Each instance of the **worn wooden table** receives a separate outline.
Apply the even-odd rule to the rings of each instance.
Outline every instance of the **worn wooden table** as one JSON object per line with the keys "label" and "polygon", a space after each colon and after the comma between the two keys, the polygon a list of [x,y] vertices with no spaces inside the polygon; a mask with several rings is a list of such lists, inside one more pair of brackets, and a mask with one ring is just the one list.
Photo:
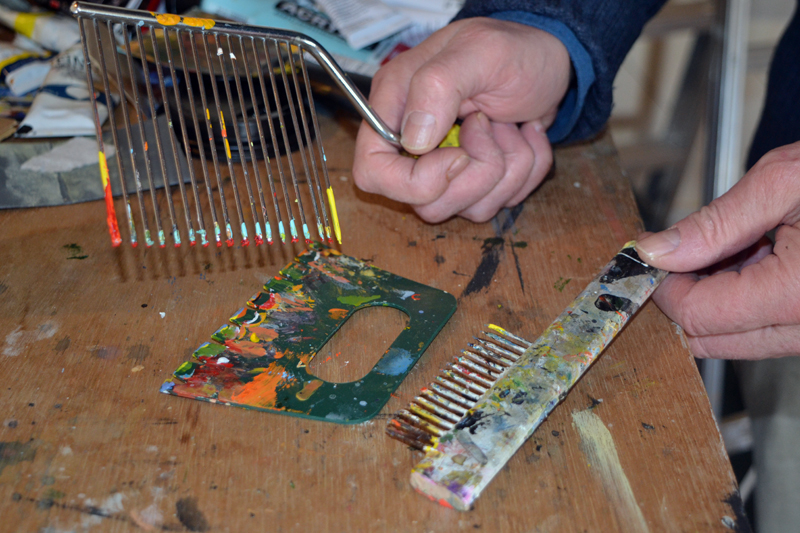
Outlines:
{"label": "worn wooden table", "polygon": [[[0,213],[0,421],[0,530],[5,531],[366,531],[703,531],[747,528],[736,484],[694,363],[669,320],[652,304],[648,304],[485,492],[472,512],[460,513],[429,502],[409,488],[409,471],[422,456],[383,435],[387,419],[418,393],[485,322],[494,322],[533,340],[625,242],[641,230],[637,211],[609,139],[557,151],[556,173],[521,208],[501,213],[494,222],[477,225],[459,219],[435,226],[420,222],[407,207],[357,191],[350,175],[355,121],[341,117],[324,128],[329,164],[343,223],[344,253],[457,295],[459,309],[378,417],[362,425],[346,426],[225,407],[158,394],[162,381],[302,248],[298,246],[224,249],[111,249],[101,203]],[[312,364],[320,377],[348,381],[365,374],[404,323],[400,311],[372,309],[359,312]]]}

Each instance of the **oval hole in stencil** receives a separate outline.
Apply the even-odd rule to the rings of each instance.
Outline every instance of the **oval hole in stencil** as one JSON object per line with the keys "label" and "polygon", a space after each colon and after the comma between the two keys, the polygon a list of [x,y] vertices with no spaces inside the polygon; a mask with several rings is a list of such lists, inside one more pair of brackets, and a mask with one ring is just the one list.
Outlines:
{"label": "oval hole in stencil", "polygon": [[370,306],[355,312],[313,358],[308,366],[308,371],[315,376],[332,383],[343,383],[359,380],[369,372],[408,324],[409,318],[404,312],[392,307],[384,306]]}

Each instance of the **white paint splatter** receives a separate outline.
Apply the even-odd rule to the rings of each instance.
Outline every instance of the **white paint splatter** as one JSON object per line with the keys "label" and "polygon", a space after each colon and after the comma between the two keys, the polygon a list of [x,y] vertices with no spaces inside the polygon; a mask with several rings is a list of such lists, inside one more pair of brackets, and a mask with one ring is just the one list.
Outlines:
{"label": "white paint splatter", "polygon": [[59,449],[59,453],[63,456],[68,456],[73,454],[72,450],[70,446],[61,446]]}
{"label": "white paint splatter", "polygon": [[164,312],[159,312],[159,314],[162,319],[165,318],[166,313]]}
{"label": "white paint splatter", "polygon": [[58,326],[51,322],[46,322],[39,325],[35,330],[24,330],[23,326],[19,326],[6,336],[3,354],[10,357],[17,356],[21,354],[27,348],[29,344],[42,340],[51,338],[58,332]]}

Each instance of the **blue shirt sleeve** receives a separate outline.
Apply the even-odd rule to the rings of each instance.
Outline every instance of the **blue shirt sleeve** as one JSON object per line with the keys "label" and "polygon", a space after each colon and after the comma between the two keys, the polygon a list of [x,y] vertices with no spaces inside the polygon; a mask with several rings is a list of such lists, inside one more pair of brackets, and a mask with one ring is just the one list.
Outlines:
{"label": "blue shirt sleeve", "polygon": [[560,106],[556,117],[552,125],[548,128],[547,134],[551,143],[556,143],[565,139],[574,128],[582,112],[588,91],[595,81],[595,72],[590,55],[571,30],[561,22],[553,18],[521,11],[504,11],[490,15],[495,19],[520,23],[548,32],[560,40],[566,48],[569,54],[575,74],[575,83],[571,84]]}

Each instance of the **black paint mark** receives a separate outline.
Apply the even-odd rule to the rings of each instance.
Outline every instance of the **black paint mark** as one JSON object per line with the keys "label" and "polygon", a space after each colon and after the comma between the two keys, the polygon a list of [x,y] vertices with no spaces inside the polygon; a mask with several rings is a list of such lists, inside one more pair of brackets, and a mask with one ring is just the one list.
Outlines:
{"label": "black paint mark", "polygon": [[500,255],[504,245],[504,240],[502,235],[514,227],[514,223],[523,211],[524,202],[512,208],[501,210],[493,220],[496,236],[485,240],[482,246],[482,259],[461,297],[467,296],[480,291],[488,287],[499,265]]}
{"label": "black paint mark", "polygon": [[613,258],[612,264],[607,273],[600,277],[600,283],[608,283],[629,277],[652,273],[655,269],[647,265],[642,261],[634,248],[625,248]]}
{"label": "black paint mark", "polygon": [[[511,249],[514,260],[519,282],[520,282],[521,290],[524,295],[525,292],[525,286],[524,281],[522,275],[520,262],[519,257],[515,249],[519,243],[513,243]],[[524,244],[527,246],[527,243]]]}
{"label": "black paint mark", "polygon": [[4,421],[3,425],[8,428],[13,429],[17,427],[19,422],[15,419],[10,419],[5,421]]}
{"label": "black paint mark", "polygon": [[489,286],[494,276],[499,265],[500,257],[500,252],[503,248],[503,239],[499,238],[493,238],[485,240],[482,246],[482,259],[473,276],[470,280],[461,296],[464,297],[481,291]]}
{"label": "black paint mark", "polygon": [[70,254],[67,258],[68,260],[72,259],[81,260],[88,258],[88,255],[83,254],[83,250],[79,245],[75,243],[71,243],[63,246],[63,248],[67,250]]}
{"label": "black paint mark", "polygon": [[630,299],[609,294],[601,294],[594,303],[595,307],[602,311],[609,312],[619,312],[630,315],[635,311],[635,306]]}
{"label": "black paint mark", "polygon": [[19,463],[23,461],[33,461],[36,454],[36,449],[28,443],[17,442],[0,442],[0,475],[6,466],[11,466]]}
{"label": "black paint mark", "polygon": [[734,531],[738,533],[752,533],[752,528],[746,515],[744,509],[744,505],[740,494],[737,489],[728,495],[728,496],[722,501],[730,506],[734,514]]}
{"label": "black paint mark", "polygon": [[602,400],[598,399],[596,399],[590,395],[587,395],[591,403],[590,404],[588,408],[589,409],[593,409],[599,406],[602,402]]}
{"label": "black paint mark", "polygon": [[147,308],[148,304],[146,303],[142,304],[141,305],[142,308]]}
{"label": "black paint mark", "polygon": [[408,241],[408,247],[415,247],[417,246],[417,242],[415,241]]}
{"label": "black paint mark", "polygon": [[528,243],[524,241],[518,241],[512,243],[512,247],[517,248],[526,248],[528,245]]}
{"label": "black paint mark", "polygon": [[178,519],[188,530],[195,532],[203,532],[209,530],[209,524],[204,516],[197,506],[197,498],[189,497],[179,499],[176,503],[176,510]]}
{"label": "black paint mark", "polygon": [[431,240],[434,241],[439,239],[443,239],[446,238],[446,235],[442,234],[438,234]]}
{"label": "black paint mark", "polygon": [[480,426],[480,422],[486,415],[483,411],[479,410],[469,413],[468,415],[456,424],[455,429],[468,429],[470,434],[475,434],[476,429]]}
{"label": "black paint mark", "polygon": [[135,362],[141,364],[150,354],[150,350],[149,346],[139,344],[128,348],[127,359]]}
{"label": "black paint mark", "polygon": [[0,294],[2,294],[7,291],[8,287],[8,286],[2,283],[0,283]]}
{"label": "black paint mark", "polygon": [[654,431],[655,429],[656,428],[652,425],[642,422],[641,424],[643,428],[649,431]]}
{"label": "black paint mark", "polygon": [[457,271],[453,270],[452,273],[455,275],[461,276],[468,277],[468,275],[463,273],[461,273]]}
{"label": "black paint mark", "polygon": [[433,258],[436,263],[441,265],[441,264],[445,263],[446,259],[442,256],[441,255],[437,255]]}
{"label": "black paint mark", "polygon": [[66,336],[58,341],[58,342],[54,348],[54,351],[59,354],[63,354],[70,346],[71,340],[69,336]]}
{"label": "black paint mark", "polygon": [[554,437],[559,437],[560,435],[560,433],[558,431],[554,430],[551,432]]}
{"label": "black paint mark", "polygon": [[520,405],[524,403],[525,399],[527,396],[527,391],[521,390],[515,394],[511,401],[513,404]]}

